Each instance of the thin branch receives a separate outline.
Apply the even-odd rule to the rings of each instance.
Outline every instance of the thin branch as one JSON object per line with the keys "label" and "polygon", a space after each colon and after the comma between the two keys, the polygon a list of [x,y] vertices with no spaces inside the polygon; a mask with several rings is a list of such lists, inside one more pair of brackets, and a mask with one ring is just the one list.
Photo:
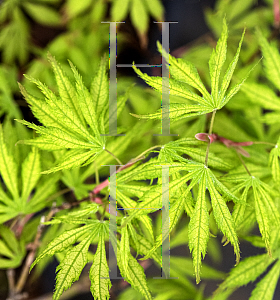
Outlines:
{"label": "thin branch", "polygon": [[29,274],[29,270],[31,265],[34,260],[36,252],[37,249],[39,245],[39,241],[42,233],[43,225],[41,224],[45,218],[43,217],[42,216],[40,224],[38,226],[37,232],[33,243],[32,248],[27,257],[25,261],[25,263],[21,272],[20,277],[16,285],[15,289],[15,293],[18,294],[22,291],[26,282],[27,278]]}
{"label": "thin branch", "polygon": [[47,197],[46,202],[50,202],[60,196],[68,192],[72,191],[72,189],[68,188],[66,188],[62,190],[57,192],[58,193],[56,193],[52,195],[48,198]]}
{"label": "thin branch", "polygon": [[10,298],[14,299],[13,298],[15,295],[15,270],[13,269],[8,269],[6,272],[8,281],[9,289],[9,298]]}

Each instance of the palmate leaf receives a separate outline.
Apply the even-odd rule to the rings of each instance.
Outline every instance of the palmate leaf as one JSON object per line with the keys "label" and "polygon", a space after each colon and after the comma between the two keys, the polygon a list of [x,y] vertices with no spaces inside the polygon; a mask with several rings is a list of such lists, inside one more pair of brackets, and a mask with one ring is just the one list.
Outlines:
{"label": "palmate leaf", "polygon": [[[185,175],[180,175],[177,173],[174,180],[170,181],[169,186],[169,194],[174,195],[183,188],[184,197],[190,199],[186,196],[194,186],[198,184],[199,188],[198,197],[197,196],[195,207],[189,210],[191,213],[191,220],[189,226],[189,246],[192,253],[197,283],[200,281],[200,274],[201,260],[206,254],[207,243],[209,236],[209,216],[206,201],[206,189],[208,188],[211,198],[211,202],[216,222],[218,226],[226,236],[229,242],[233,245],[236,256],[236,262],[239,263],[240,255],[239,244],[233,219],[225,201],[228,198],[237,203],[247,203],[241,201],[235,196],[220,182],[219,182],[210,169],[205,167],[204,164],[191,162],[187,160],[179,163],[181,169],[189,172]],[[143,194],[135,208],[127,218],[122,226],[125,226],[134,218],[149,213],[150,210],[159,210],[162,205],[162,199],[161,174],[157,174],[160,184],[151,187],[150,190]],[[158,236],[155,245],[146,255],[144,259],[150,258],[161,243],[162,237],[166,238],[178,219],[178,214],[184,206],[184,202],[181,197],[180,200],[175,202],[176,211],[170,210],[170,217],[169,232],[162,232],[162,236]],[[144,175],[147,179],[149,175],[148,166],[146,174],[144,164],[141,168],[143,173],[139,172],[139,177],[135,177],[137,172],[137,168],[134,169],[135,176],[131,179],[140,179]],[[171,169],[176,170],[176,162],[169,164]],[[150,173],[155,176],[155,169]],[[186,187],[185,183],[191,181]],[[177,205],[180,201],[182,205]]]}
{"label": "palmate leaf", "polygon": [[[86,224],[86,225],[66,231],[49,243],[47,247],[37,258],[30,267],[30,270],[43,258],[47,256],[51,256],[66,250],[66,254],[57,268],[56,286],[53,298],[54,299],[58,300],[63,292],[71,286],[74,281],[78,280],[81,273],[85,265],[88,261],[88,249],[93,239],[98,235],[98,245],[89,274],[89,277],[92,283],[91,288],[92,293],[95,299],[105,300],[109,299],[109,291],[111,284],[109,277],[109,270],[106,259],[105,244],[105,240],[108,234],[109,226],[107,221],[103,221],[88,219],[85,218],[86,215],[96,212],[96,204],[90,204],[81,211],[76,211],[64,216],[57,218],[45,224],[55,224],[57,220],[64,223],[77,224]],[[78,240],[82,240],[76,246],[72,247]]]}
{"label": "palmate leaf", "polygon": [[[166,90],[170,91],[170,94],[182,97],[188,100],[195,101],[196,105],[178,103],[169,105],[169,118],[176,121],[184,118],[208,113],[221,108],[237,93],[249,75],[251,71],[237,84],[226,94],[228,88],[238,61],[241,48],[245,32],[244,30],[236,53],[225,74],[221,84],[220,79],[221,71],[226,59],[227,47],[228,28],[224,17],[223,24],[223,28],[220,39],[218,40],[216,48],[213,51],[209,61],[209,66],[211,81],[211,95],[207,90],[202,81],[196,69],[193,64],[180,58],[179,59],[167,54],[158,41],[158,49],[169,63],[169,69],[172,76],[169,80],[169,87],[165,86],[167,81],[163,81],[161,77],[151,77],[143,73],[134,66],[135,72],[152,87],[158,91],[162,92],[162,87]],[[153,114],[145,115],[132,115],[139,118],[156,119],[162,119],[162,109]],[[201,94],[200,96],[190,90],[187,86],[191,86]]]}
{"label": "palmate leaf", "polygon": [[[43,84],[34,78],[28,77],[31,82],[35,83],[45,96],[44,100],[38,99],[26,92],[24,88],[20,86],[22,92],[25,98],[35,115],[44,126],[38,126],[23,120],[17,120],[35,130],[41,135],[37,139],[22,141],[21,142],[47,150],[70,149],[65,156],[62,157],[58,165],[45,172],[50,173],[64,169],[68,169],[91,163],[100,153],[104,151],[105,143],[105,137],[99,135],[105,131],[104,126],[104,116],[98,120],[95,111],[97,105],[104,102],[104,92],[106,97],[108,91],[103,91],[106,87],[107,80],[104,73],[104,64],[101,63],[99,72],[94,80],[101,83],[100,90],[93,99],[90,93],[83,83],[81,77],[74,66],[70,63],[76,82],[76,89],[67,77],[61,67],[50,54],[48,57],[52,65],[55,75],[59,93],[58,97]],[[99,74],[103,73],[103,77]]]}
{"label": "palmate leaf", "polygon": [[[234,180],[236,187],[231,191],[235,192],[244,189],[241,199],[245,201],[249,190],[251,187],[253,191],[255,212],[256,217],[262,237],[264,241],[268,252],[271,257],[271,239],[270,234],[272,227],[280,228],[280,215],[275,204],[270,195],[277,196],[278,194],[272,189],[263,182],[256,177],[245,175],[233,178],[233,176],[225,176],[226,180],[229,181]],[[243,221],[243,217],[245,208],[246,202],[243,203],[237,203],[234,208],[233,216],[237,226]]]}
{"label": "palmate leaf", "polygon": [[[56,191],[56,183],[59,178],[58,176],[54,176],[46,180],[45,183],[40,173],[41,169],[40,162],[40,155],[38,151],[39,150],[27,148],[29,150],[29,154],[21,153],[19,161],[21,164],[21,169],[14,160],[14,156],[8,155],[8,148],[11,153],[11,148],[8,143],[4,140],[3,135],[2,127],[0,123],[0,165],[1,163],[0,173],[3,179],[5,188],[4,189],[0,183],[0,223],[3,223],[11,219],[20,214],[31,214],[47,206],[51,202],[47,202],[47,198]],[[9,133],[14,135],[16,134],[15,127],[8,127]],[[20,186],[18,180],[18,179],[19,174],[21,175]],[[32,191],[34,191],[34,195],[32,195]]]}

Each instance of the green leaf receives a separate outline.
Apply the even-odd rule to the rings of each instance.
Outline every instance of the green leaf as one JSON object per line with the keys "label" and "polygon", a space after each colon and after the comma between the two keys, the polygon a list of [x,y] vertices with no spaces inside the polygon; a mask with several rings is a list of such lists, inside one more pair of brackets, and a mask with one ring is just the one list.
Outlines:
{"label": "green leaf", "polygon": [[207,167],[206,171],[207,183],[211,198],[211,202],[213,210],[214,216],[218,226],[221,230],[226,236],[233,246],[234,247],[234,251],[236,255],[236,264],[238,264],[240,259],[240,255],[239,242],[237,236],[234,222],[227,206],[224,200],[220,194],[219,194],[214,185],[213,179],[213,175]]}
{"label": "green leaf", "polygon": [[[280,167],[279,163],[280,153],[280,136],[279,138],[276,145],[275,146],[271,151],[269,157],[269,165],[271,166],[272,172],[272,177],[276,184],[280,184]],[[278,120],[280,119],[278,118],[277,118]]]}
{"label": "green leaf", "polygon": [[[101,59],[100,65],[98,71],[91,84],[90,91],[92,98],[91,103],[88,103],[89,109],[88,107],[89,112],[94,114],[98,120],[100,120],[102,112],[107,106],[108,102],[109,92],[109,87],[108,78],[106,74],[106,65],[107,61],[105,58]],[[119,107],[119,101],[118,103],[118,109]]]}
{"label": "green leaf", "polygon": [[84,124],[83,119],[81,114],[81,110],[77,100],[77,94],[74,87],[69,79],[59,64],[55,59],[55,58],[48,54],[48,59],[50,62],[52,66],[55,76],[59,94],[61,98],[70,108],[73,116],[77,117],[82,124],[83,126]]}
{"label": "green leaf", "polygon": [[224,17],[223,22],[223,27],[221,35],[217,43],[216,50],[214,48],[212,54],[209,61],[209,66],[211,81],[211,95],[213,100],[213,104],[216,106],[218,105],[219,87],[219,79],[222,67],[226,59],[227,47],[228,30],[226,22],[226,20]]}
{"label": "green leaf", "polygon": [[[72,70],[74,74],[76,81],[76,88],[78,92],[80,101],[79,103],[83,116],[92,129],[95,136],[100,136],[100,132],[99,132],[96,114],[96,110],[94,107],[94,103],[89,92],[82,82],[82,79],[77,70],[71,62],[69,62]],[[104,93],[104,89],[108,90],[106,85],[104,88],[101,84],[98,88],[102,90],[98,93]],[[96,103],[98,103],[99,102],[95,99]]]}
{"label": "green leaf", "polygon": [[218,109],[220,109],[228,103],[228,102],[240,89],[249,76],[251,72],[256,66],[259,63],[257,62],[255,66],[252,67],[244,78],[237,84],[231,88],[227,94],[221,101],[219,107],[218,105]]}
{"label": "green leaf", "polygon": [[56,192],[56,183],[59,179],[60,177],[61,176],[57,173],[50,176],[47,178],[37,186],[34,194],[29,201],[26,208],[26,213],[32,213],[38,211],[44,207],[45,207],[47,203],[49,203],[51,199],[50,195]]}
{"label": "green leaf", "polygon": [[259,29],[257,29],[256,32],[257,38],[258,36],[259,43],[261,47],[262,53],[264,57],[263,64],[264,62],[264,69],[267,77],[274,85],[279,91],[280,89],[280,57],[278,49],[275,45],[269,44],[267,40],[263,35]]}
{"label": "green leaf", "polygon": [[[160,92],[168,90],[170,93],[170,95],[180,96],[181,97],[198,102],[202,105],[207,106],[209,105],[207,101],[202,97],[194,93],[190,90],[189,91],[188,85],[183,82],[177,81],[173,79],[169,78],[169,86],[165,86],[166,82],[162,80],[162,77],[154,76],[149,76],[146,74],[142,73],[140,69],[136,68],[134,64],[133,66],[132,66],[134,70],[138,75],[141,78],[148,84],[156,90]],[[165,87],[164,89],[161,87]]]}
{"label": "green leaf", "polygon": [[67,155],[63,158],[62,162],[55,167],[52,168],[43,172],[40,173],[43,174],[47,174],[58,171],[64,169],[69,169],[83,165],[85,166],[86,165],[91,163],[100,153],[100,152],[95,153],[94,149],[93,151],[82,152],[79,150],[71,150],[73,151],[68,151]]}
{"label": "green leaf", "polygon": [[124,273],[127,274],[128,272],[128,265],[130,250],[129,241],[128,226],[126,225],[121,229],[121,233],[120,250],[120,256],[121,264],[123,265]]}
{"label": "green leaf", "polygon": [[280,100],[271,89],[266,86],[262,84],[251,82],[253,83],[245,83],[243,86],[242,90],[245,95],[249,98],[252,103],[259,105],[264,108],[267,109],[271,110],[273,109],[279,111],[280,109]]}
{"label": "green leaf", "polygon": [[271,269],[261,281],[257,283],[256,287],[253,291],[249,300],[260,300],[258,299],[267,300],[272,300],[275,290],[280,274],[280,261],[278,260]]}
{"label": "green leaf", "polygon": [[26,201],[33,188],[35,187],[40,177],[41,168],[40,165],[40,157],[38,151],[33,148],[32,151],[25,160],[22,165],[22,191],[21,198],[23,202]]}
{"label": "green leaf", "polygon": [[99,237],[98,246],[94,258],[93,263],[91,267],[89,272],[89,276],[91,283],[91,291],[94,299],[99,300],[106,300],[110,299],[109,290],[111,287],[111,282],[109,276],[109,270],[106,259],[105,242],[105,236],[108,235],[107,229],[104,224],[100,223],[99,232]]}
{"label": "green leaf", "polygon": [[65,250],[71,245],[76,242],[79,238],[94,228],[96,232],[96,224],[89,224],[91,225],[87,225],[77,228],[76,228],[66,231],[62,234],[49,243],[47,247],[36,259],[32,264],[30,268],[30,272],[34,266],[43,258],[46,256],[52,256],[57,252],[61,252]]}
{"label": "green leaf", "polygon": [[[124,268],[124,267],[119,260],[121,258],[118,258],[118,263],[121,273],[121,274],[125,279],[125,280],[131,284],[131,286],[143,295],[146,300],[152,300],[152,297],[149,291],[147,284],[146,277],[144,273],[143,268],[131,254],[129,254],[129,258],[127,268],[127,273],[125,273]],[[118,248],[118,252],[119,254],[119,250]]]}
{"label": "green leaf", "polygon": [[11,193],[15,201],[19,203],[20,199],[19,200],[18,179],[18,169],[16,164],[12,156],[8,154],[8,152],[4,140],[2,126],[0,123],[0,160],[1,170],[0,168],[1,175],[7,187]]}
{"label": "green leaf", "polygon": [[158,41],[157,45],[159,50],[165,58],[169,61],[170,65],[170,72],[173,77],[177,80],[188,84],[198,90],[203,96],[208,105],[214,108],[212,105],[213,104],[211,98],[210,94],[209,94],[201,80],[196,68],[195,67],[192,63],[179,58],[179,60],[172,56],[170,54],[168,59],[168,55],[166,52],[162,47]]}
{"label": "green leaf", "polygon": [[[244,217],[244,213],[246,208],[246,204],[240,203],[236,203],[234,207],[234,210],[232,214],[232,217],[234,221],[236,229],[242,222]],[[250,187],[251,186],[246,186],[246,187],[243,192],[241,197],[240,200],[246,202],[248,191]]]}
{"label": "green leaf", "polygon": [[245,29],[244,29],[240,42],[239,41],[239,46],[235,55],[227,70],[222,82],[220,92],[218,97],[217,106],[219,107],[221,103],[222,102],[229,85],[234,71],[236,67],[238,61],[242,43],[244,38],[245,33]]}
{"label": "green leaf", "polygon": [[189,247],[192,254],[194,267],[196,276],[196,283],[198,284],[200,281],[200,277],[201,259],[205,257],[208,239],[209,239],[209,217],[206,202],[205,196],[206,186],[206,175],[204,169],[201,175],[198,194],[194,210],[189,225]]}
{"label": "green leaf", "polygon": [[7,227],[1,224],[0,225],[0,260],[1,268],[16,268],[20,266],[21,265],[25,255],[25,249],[21,243],[17,240],[13,231]]}
{"label": "green leaf", "polygon": [[127,16],[129,8],[130,0],[115,0],[112,5],[111,14],[111,20],[114,21],[124,21]]}
{"label": "green leaf", "polygon": [[245,285],[256,280],[273,261],[274,260],[266,255],[268,254],[263,254],[261,255],[253,256],[243,259],[236,267],[232,269],[228,278],[220,285],[219,290],[225,290],[223,289],[233,288]]}
{"label": "green leaf", "polygon": [[64,258],[59,265],[56,270],[57,273],[55,291],[53,295],[53,300],[58,300],[63,292],[63,291],[67,289],[71,286],[73,282],[78,280],[81,273],[84,267],[88,261],[88,249],[90,245],[92,238],[91,234],[84,239],[76,246],[69,250],[66,254]]}
{"label": "green leaf", "polygon": [[52,127],[45,128],[41,126],[37,126],[29,123],[23,120],[22,121],[18,120],[20,123],[24,124],[40,133],[45,137],[47,141],[52,141],[53,145],[59,147],[77,149],[99,150],[101,146],[96,143],[92,142],[86,142],[86,141],[75,136],[70,133],[58,128]]}
{"label": "green leaf", "polygon": [[164,7],[160,0],[145,0],[145,3],[152,17],[153,17],[158,21],[163,21],[164,17]]}
{"label": "green leaf", "polygon": [[270,231],[269,218],[265,204],[263,202],[262,197],[260,197],[259,190],[260,189],[259,184],[256,180],[255,181],[253,177],[252,183],[254,196],[255,204],[255,209],[256,217],[262,237],[265,243],[268,252],[271,257],[270,240]]}
{"label": "green leaf", "polygon": [[61,23],[61,19],[59,13],[54,9],[48,6],[31,3],[24,1],[23,6],[29,15],[37,22],[44,25],[51,26],[56,26],[60,24]]}
{"label": "green leaf", "polygon": [[[212,110],[209,106],[195,105],[189,105],[178,103],[175,104],[170,104],[169,107],[169,118],[174,120],[175,121],[185,118],[193,116],[205,114],[213,111]],[[130,113],[133,116],[138,118],[147,119],[161,119],[163,118],[162,113],[162,109],[159,109],[156,113],[147,115],[138,115]]]}
{"label": "green leaf", "polygon": [[134,27],[138,30],[141,35],[146,33],[146,32],[148,28],[148,23],[149,21],[148,16],[145,5],[142,0],[132,0],[131,7],[131,12],[130,17],[131,15],[131,21]]}
{"label": "green leaf", "polygon": [[68,0],[66,6],[67,13],[71,19],[72,18],[75,17],[88,9],[92,3],[92,1],[91,0],[87,0],[76,2],[78,1],[72,0]]}

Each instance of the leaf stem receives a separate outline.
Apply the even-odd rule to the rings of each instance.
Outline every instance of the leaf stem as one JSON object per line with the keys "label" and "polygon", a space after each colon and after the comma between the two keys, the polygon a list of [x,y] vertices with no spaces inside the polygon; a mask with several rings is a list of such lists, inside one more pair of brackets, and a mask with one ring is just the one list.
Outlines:
{"label": "leaf stem", "polygon": [[131,160],[133,161],[136,160],[141,157],[143,156],[148,152],[156,148],[162,147],[162,145],[158,145],[151,147],[140,154],[135,158]]}
{"label": "leaf stem", "polygon": [[275,144],[268,142],[257,141],[253,141],[253,144],[263,144],[271,146],[273,146],[274,148]]}
{"label": "leaf stem", "polygon": [[[213,111],[211,119],[209,131],[209,135],[213,134],[212,133],[214,121],[215,116],[217,109],[213,110]],[[206,152],[205,162],[205,166],[208,167],[208,158],[210,147],[210,143],[211,143],[210,139],[209,139]]]}
{"label": "leaf stem", "polygon": [[99,174],[97,166],[96,161],[94,162],[95,166],[95,177],[96,183],[98,186],[100,182],[99,179]]}
{"label": "leaf stem", "polygon": [[249,175],[250,176],[252,176],[244,161],[241,156],[239,152],[236,152],[241,162]]}
{"label": "leaf stem", "polygon": [[123,165],[123,163],[111,152],[107,149],[105,148],[104,150],[110,154],[113,158],[115,158],[116,161],[121,165]]}

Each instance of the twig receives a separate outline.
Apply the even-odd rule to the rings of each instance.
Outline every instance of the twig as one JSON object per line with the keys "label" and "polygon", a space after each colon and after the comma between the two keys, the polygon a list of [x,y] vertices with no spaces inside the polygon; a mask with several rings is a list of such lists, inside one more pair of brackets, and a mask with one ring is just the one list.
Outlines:
{"label": "twig", "polygon": [[17,294],[21,293],[22,290],[26,282],[29,272],[30,267],[34,259],[36,252],[37,249],[39,245],[39,241],[42,233],[42,229],[43,227],[42,222],[43,222],[45,218],[43,216],[41,219],[40,225],[39,223],[37,231],[31,250],[27,257],[24,265],[19,279],[16,285],[15,289],[15,293]]}
{"label": "twig", "polygon": [[9,269],[6,271],[7,275],[8,282],[9,288],[9,298],[12,298],[13,300],[15,293],[15,270],[13,269]]}

